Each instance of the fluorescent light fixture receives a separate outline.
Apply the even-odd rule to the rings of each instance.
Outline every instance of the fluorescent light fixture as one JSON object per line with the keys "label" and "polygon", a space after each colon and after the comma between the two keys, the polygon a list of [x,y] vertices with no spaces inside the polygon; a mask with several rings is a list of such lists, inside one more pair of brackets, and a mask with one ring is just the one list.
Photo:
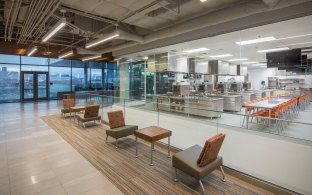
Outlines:
{"label": "fluorescent light fixture", "polygon": [[247,61],[249,59],[245,58],[238,58],[240,59],[235,59],[227,60],[231,62],[242,61]]}
{"label": "fluorescent light fixture", "polygon": [[71,55],[73,55],[73,50],[70,51],[65,53],[59,56],[58,58],[63,58],[67,57]]}
{"label": "fluorescent light fixture", "polygon": [[148,60],[148,56],[146,56],[142,58],[145,60]]}
{"label": "fluorescent light fixture", "polygon": [[200,0],[200,2],[206,2],[208,0]]}
{"label": "fluorescent light fixture", "polygon": [[287,37],[276,39],[279,40],[290,39],[303,37],[307,36],[311,36],[312,34],[301,34],[303,35],[298,35]]}
{"label": "fluorescent light fixture", "polygon": [[252,66],[266,66],[268,64],[266,63],[259,63],[255,64],[252,64]]}
{"label": "fluorescent light fixture", "polygon": [[297,45],[308,44],[312,43],[312,42],[300,42],[302,43],[297,43],[282,45],[276,47],[279,47],[292,46]]}
{"label": "fluorescent light fixture", "polygon": [[241,45],[246,45],[251,44],[264,42],[276,40],[276,38],[272,36],[268,37],[266,37],[255,39],[248,40],[244,41],[236,42],[236,44]]}
{"label": "fluorescent light fixture", "polygon": [[116,32],[116,33],[112,35],[107,37],[108,36],[104,36],[101,38],[99,38],[86,44],[85,48],[89,48],[99,44],[115,38],[119,36],[118,32]]}
{"label": "fluorescent light fixture", "polygon": [[66,20],[67,19],[63,18],[57,22],[47,33],[44,37],[43,36],[42,42],[46,42],[47,41],[55,34],[66,25]]}
{"label": "fluorescent light fixture", "polygon": [[33,47],[27,55],[27,56],[31,56],[33,53],[37,51],[37,47],[35,47],[37,46]]}
{"label": "fluorescent light fixture", "polygon": [[246,65],[247,64],[256,64],[260,62],[243,62],[242,64]]}
{"label": "fluorescent light fixture", "polygon": [[259,53],[273,52],[280,51],[289,50],[289,48],[287,47],[279,47],[281,48],[276,48],[261,50],[256,51]]}
{"label": "fluorescent light fixture", "polygon": [[211,49],[205,48],[196,48],[198,49],[185,50],[182,52],[188,53],[192,53],[206,51]]}
{"label": "fluorescent light fixture", "polygon": [[219,58],[226,57],[230,57],[234,55],[231,54],[222,54],[218,55],[213,55],[208,57],[215,58]]}
{"label": "fluorescent light fixture", "polygon": [[102,56],[100,55],[95,55],[97,56],[92,56],[80,59],[83,61],[86,61],[94,59],[99,58]]}

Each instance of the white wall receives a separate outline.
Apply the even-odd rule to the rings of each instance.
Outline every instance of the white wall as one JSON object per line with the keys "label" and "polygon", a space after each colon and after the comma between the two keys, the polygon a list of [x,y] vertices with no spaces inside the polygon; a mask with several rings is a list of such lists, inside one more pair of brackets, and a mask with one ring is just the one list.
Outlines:
{"label": "white wall", "polygon": [[256,69],[248,70],[248,78],[250,83],[251,81],[251,89],[256,90],[261,89],[261,81],[265,81],[266,87],[268,87],[268,77],[276,76],[277,68],[267,68],[265,69]]}
{"label": "white wall", "polygon": [[[307,144],[291,142],[282,137],[263,133],[226,126],[219,127],[215,124],[204,124],[201,119],[192,119],[185,120],[185,117],[171,115],[162,113],[158,119],[156,112],[131,108],[126,108],[125,114],[126,124],[137,124],[141,128],[153,125],[157,125],[157,121],[159,120],[159,126],[172,130],[173,134],[171,138],[171,145],[183,149],[191,146],[195,144],[204,145],[205,140],[218,132],[224,132],[226,137],[220,153],[224,159],[224,165],[253,176],[275,184],[303,194],[312,194],[312,188],[311,184],[312,178],[312,146]],[[124,109],[115,105],[112,110]],[[162,142],[167,143],[167,139],[163,139]]]}

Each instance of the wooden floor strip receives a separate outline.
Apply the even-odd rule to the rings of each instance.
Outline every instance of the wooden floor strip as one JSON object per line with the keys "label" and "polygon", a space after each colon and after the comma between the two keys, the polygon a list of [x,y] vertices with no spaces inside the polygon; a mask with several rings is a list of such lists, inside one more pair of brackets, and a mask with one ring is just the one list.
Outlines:
{"label": "wooden floor strip", "polygon": [[[174,182],[174,169],[171,165],[171,158],[167,158],[166,151],[159,147],[155,146],[154,161],[154,166],[149,166],[150,158],[150,146],[144,143],[139,140],[139,157],[135,159],[135,152],[134,137],[128,137],[119,141],[119,149],[116,150],[114,146],[115,139],[109,138],[109,143],[105,143],[106,135],[105,131],[108,127],[103,124],[98,124],[94,125],[90,123],[89,127],[85,128],[79,126],[72,120],[61,118],[60,115],[43,116],[42,119],[66,141],[70,144],[95,167],[121,190],[125,194],[201,194],[201,189],[198,181],[179,171],[179,182]],[[226,174],[226,182],[221,182],[221,172],[217,170],[204,178],[203,183],[207,194],[237,194],[241,195],[258,194],[272,194],[264,189],[254,186],[232,176]]]}

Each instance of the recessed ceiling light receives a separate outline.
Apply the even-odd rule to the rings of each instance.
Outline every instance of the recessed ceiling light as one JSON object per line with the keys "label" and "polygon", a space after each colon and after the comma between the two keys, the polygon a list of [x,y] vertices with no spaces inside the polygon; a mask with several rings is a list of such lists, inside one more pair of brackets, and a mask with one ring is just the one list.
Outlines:
{"label": "recessed ceiling light", "polygon": [[258,62],[244,62],[241,64],[256,64],[260,62]]}
{"label": "recessed ceiling light", "polygon": [[245,58],[238,58],[240,59],[235,59],[227,60],[231,62],[240,61],[245,61],[249,59]]}
{"label": "recessed ceiling light", "polygon": [[208,57],[215,58],[228,57],[234,56],[231,54],[221,54],[219,55],[213,55]]}
{"label": "recessed ceiling light", "polygon": [[275,48],[269,49],[259,50],[256,52],[261,53],[272,52],[281,51],[288,50],[291,48],[285,47],[281,47],[279,48]]}
{"label": "recessed ceiling light", "polygon": [[251,44],[264,42],[276,40],[276,38],[272,36],[268,37],[266,37],[255,39],[248,40],[244,41],[236,42],[236,44],[241,45],[246,45]]}
{"label": "recessed ceiling light", "polygon": [[182,52],[188,53],[192,53],[206,51],[211,49],[205,48],[196,48],[198,49],[185,50]]}
{"label": "recessed ceiling light", "polygon": [[200,2],[206,2],[208,0],[200,0]]}

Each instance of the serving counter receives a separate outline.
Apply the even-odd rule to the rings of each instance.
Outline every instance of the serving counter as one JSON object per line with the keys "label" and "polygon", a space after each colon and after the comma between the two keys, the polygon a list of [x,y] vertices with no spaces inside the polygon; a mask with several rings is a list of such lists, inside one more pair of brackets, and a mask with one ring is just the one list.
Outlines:
{"label": "serving counter", "polygon": [[223,101],[223,110],[228,111],[237,112],[241,110],[242,104],[242,95],[219,94],[210,94],[206,96],[208,97],[221,98],[225,99]]}
{"label": "serving counter", "polygon": [[212,118],[221,116],[220,115],[223,110],[223,98],[216,98],[201,96],[187,96],[185,97],[177,96],[155,95],[153,98],[153,108],[161,110],[178,112],[183,113],[195,115],[208,117]]}

